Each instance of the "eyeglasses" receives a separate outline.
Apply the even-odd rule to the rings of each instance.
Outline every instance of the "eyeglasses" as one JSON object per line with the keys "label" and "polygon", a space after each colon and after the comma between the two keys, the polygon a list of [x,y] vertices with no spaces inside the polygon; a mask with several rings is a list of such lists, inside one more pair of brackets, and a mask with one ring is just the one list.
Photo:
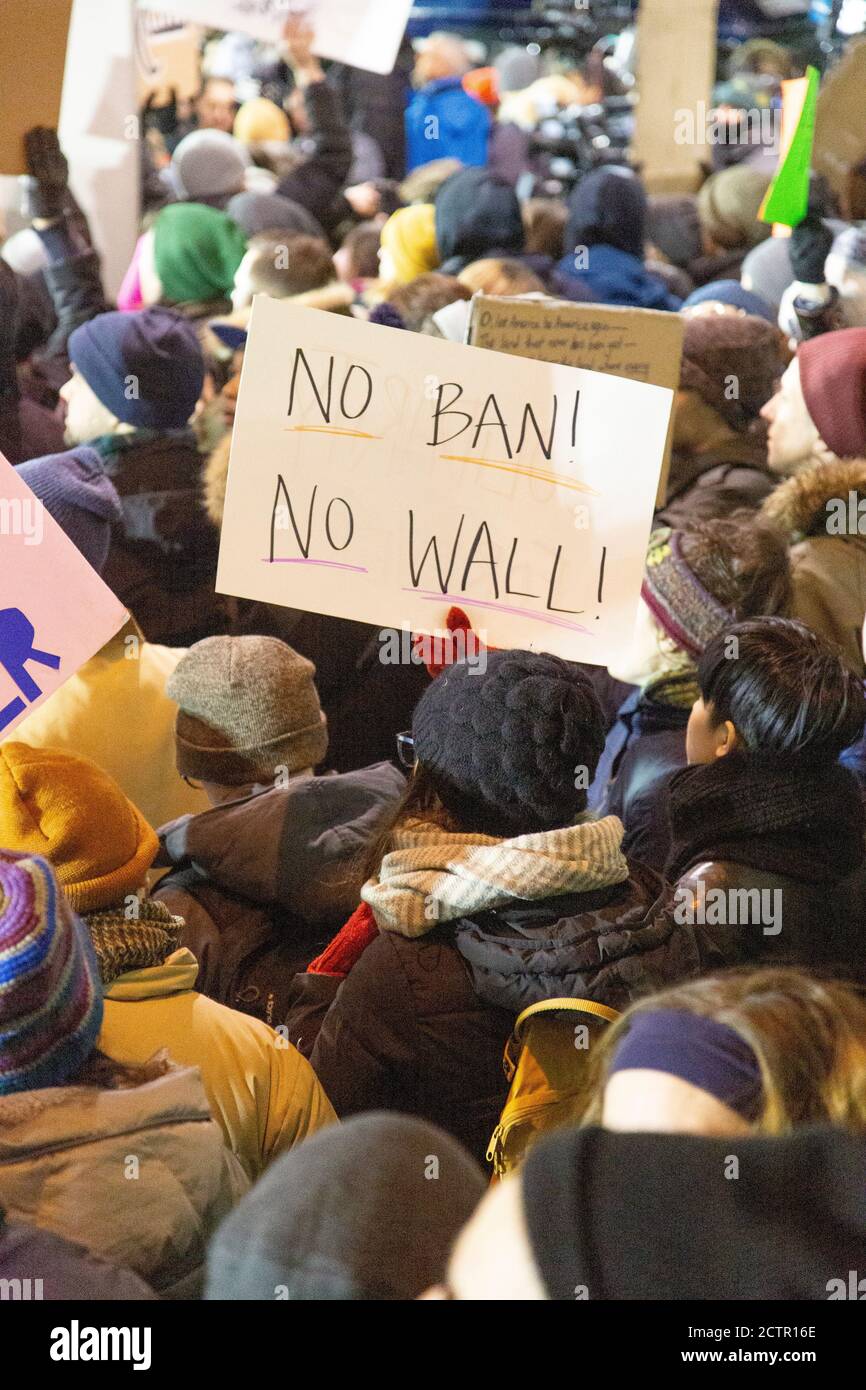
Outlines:
{"label": "eyeglasses", "polygon": [[413,769],[417,761],[414,748],[414,740],[411,732],[404,732],[396,734],[396,742],[398,757],[401,764],[408,769]]}

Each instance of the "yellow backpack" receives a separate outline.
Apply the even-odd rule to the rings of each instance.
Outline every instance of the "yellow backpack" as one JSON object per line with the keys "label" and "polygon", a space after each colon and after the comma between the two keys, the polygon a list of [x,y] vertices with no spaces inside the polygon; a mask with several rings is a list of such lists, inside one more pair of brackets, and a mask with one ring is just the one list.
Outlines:
{"label": "yellow backpack", "polygon": [[518,1168],[531,1144],[545,1132],[572,1124],[580,1118],[586,1102],[587,1067],[591,1038],[619,1016],[615,1009],[584,999],[556,998],[535,1003],[521,1012],[504,1051],[503,1066],[511,1088],[486,1154],[498,1179]]}

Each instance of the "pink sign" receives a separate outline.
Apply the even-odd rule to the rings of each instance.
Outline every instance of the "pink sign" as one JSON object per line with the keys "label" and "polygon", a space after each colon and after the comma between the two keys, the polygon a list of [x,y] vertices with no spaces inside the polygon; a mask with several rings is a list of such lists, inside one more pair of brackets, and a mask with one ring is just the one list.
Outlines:
{"label": "pink sign", "polygon": [[120,603],[4,457],[0,453],[0,738],[7,736],[17,723],[66,681],[119,630],[129,615]]}

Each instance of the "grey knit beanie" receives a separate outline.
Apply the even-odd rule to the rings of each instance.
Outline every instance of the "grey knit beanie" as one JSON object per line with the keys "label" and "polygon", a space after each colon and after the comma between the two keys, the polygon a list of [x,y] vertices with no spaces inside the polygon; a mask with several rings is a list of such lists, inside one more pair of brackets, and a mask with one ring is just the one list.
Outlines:
{"label": "grey knit beanie", "polygon": [[166,684],[167,693],[180,707],[176,724],[177,770],[183,775],[230,786],[273,780],[277,769],[284,767],[291,773],[314,767],[324,759],[328,743],[327,726],[314,681],[315,666],[277,638],[262,636],[214,636],[196,643],[181,659]]}

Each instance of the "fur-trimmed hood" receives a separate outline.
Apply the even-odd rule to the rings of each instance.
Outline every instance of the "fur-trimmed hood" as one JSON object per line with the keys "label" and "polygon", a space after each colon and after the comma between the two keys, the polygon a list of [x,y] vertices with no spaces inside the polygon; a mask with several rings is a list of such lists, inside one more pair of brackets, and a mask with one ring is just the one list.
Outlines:
{"label": "fur-trimmed hood", "polygon": [[204,509],[209,519],[220,530],[222,526],[232,435],[230,431],[225,435],[211,452],[203,466],[201,475],[202,483],[202,496]]}
{"label": "fur-trimmed hood", "polygon": [[799,473],[780,483],[765,500],[762,506],[763,514],[783,529],[794,542],[807,536],[825,532],[828,515],[827,504],[834,499],[841,499],[847,503],[850,492],[856,493],[859,499],[866,500],[866,459],[838,460],[830,463],[815,462]]}

